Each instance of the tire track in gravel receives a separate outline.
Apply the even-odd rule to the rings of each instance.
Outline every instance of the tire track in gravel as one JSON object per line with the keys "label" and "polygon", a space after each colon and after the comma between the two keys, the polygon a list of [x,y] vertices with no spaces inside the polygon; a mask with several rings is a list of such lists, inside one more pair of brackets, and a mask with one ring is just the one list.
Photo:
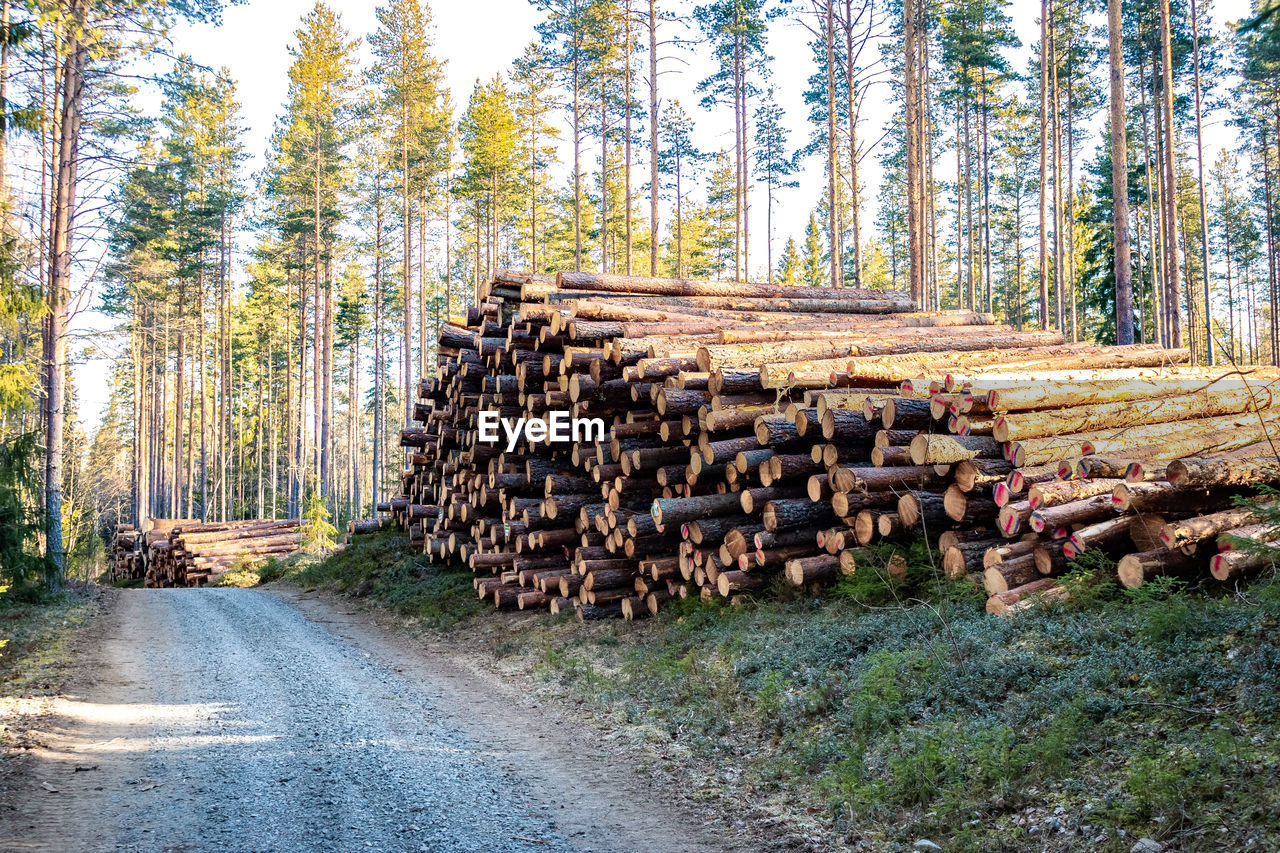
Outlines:
{"label": "tire track in gravel", "polygon": [[296,592],[228,589],[112,591],[104,614],[86,639],[67,694],[52,700],[34,735],[45,746],[26,758],[25,772],[0,797],[0,850],[268,851],[671,851],[675,853],[737,849],[709,825],[685,818],[645,781],[575,747],[571,730],[560,736],[479,676],[425,654],[404,637],[371,624],[368,617]]}

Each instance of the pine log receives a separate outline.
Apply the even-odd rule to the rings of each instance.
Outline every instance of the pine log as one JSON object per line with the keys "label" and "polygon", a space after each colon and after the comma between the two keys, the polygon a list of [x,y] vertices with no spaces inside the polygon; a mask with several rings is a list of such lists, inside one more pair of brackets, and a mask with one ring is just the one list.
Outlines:
{"label": "pine log", "polygon": [[1032,552],[988,566],[983,573],[983,586],[990,595],[998,594],[1039,579],[1041,575],[1035,563],[1033,542]]}
{"label": "pine log", "polygon": [[955,463],[968,459],[982,458],[997,459],[1001,457],[1002,448],[999,442],[988,436],[962,436],[921,433],[910,442],[910,458],[915,465],[930,465]]}
{"label": "pine log", "polygon": [[1098,479],[1096,480],[1074,480],[1039,483],[1032,486],[1028,494],[1028,501],[1033,509],[1054,506],[1098,495],[1110,493],[1124,481],[1117,479]]}
{"label": "pine log", "polygon": [[[1172,522],[1165,524],[1160,533],[1161,542],[1166,548],[1176,549],[1217,536],[1219,533],[1253,523],[1258,519],[1253,507],[1234,507],[1219,512]],[[1275,506],[1272,502],[1264,506]]]}
{"label": "pine log", "polygon": [[944,512],[950,520],[959,524],[972,525],[986,522],[997,517],[999,509],[991,499],[965,493],[955,483],[944,492],[943,499]]}
{"label": "pine log", "polygon": [[1266,388],[1252,388],[1236,384],[1231,386],[1142,400],[1128,400],[1007,415],[998,417],[993,434],[996,439],[1005,442],[1031,438],[1155,424],[1249,412],[1258,407],[1267,408],[1273,405],[1272,394]]}
{"label": "pine log", "polygon": [[987,549],[983,556],[983,568],[989,568],[1003,562],[1032,554],[1038,540],[1033,534],[1032,538],[996,545]]}
{"label": "pine log", "polygon": [[1197,561],[1177,550],[1162,548],[1127,555],[1121,558],[1117,567],[1118,580],[1127,588],[1137,588],[1147,581],[1159,576],[1185,574],[1195,569]]}
{"label": "pine log", "polygon": [[986,603],[986,613],[994,615],[1009,615],[1021,606],[1026,606],[1037,601],[1061,601],[1066,599],[1069,594],[1065,587],[1060,586],[1057,581],[1051,578],[1040,578],[1022,586],[992,595]]}
{"label": "pine log", "polygon": [[1242,458],[1232,455],[1179,459],[1168,464],[1165,477],[1172,483],[1183,485],[1239,485],[1280,484],[1280,464],[1275,447],[1268,441],[1254,446],[1258,455]]}
{"label": "pine log", "polygon": [[1163,481],[1149,482],[1121,483],[1113,488],[1112,504],[1118,509],[1129,512],[1193,511],[1219,508],[1228,498],[1228,493],[1222,489],[1191,485],[1181,485]]}
{"label": "pine log", "polygon": [[1056,538],[1064,538],[1068,535],[1070,526],[1080,524],[1090,524],[1113,517],[1115,513],[1112,503],[1112,495],[1103,494],[1032,511],[1030,521],[1032,529],[1038,533],[1046,533]]}
{"label": "pine log", "polygon": [[1118,546],[1127,539],[1131,525],[1135,521],[1135,516],[1122,516],[1086,526],[1072,532],[1064,546],[1064,555],[1069,559],[1074,559],[1087,550],[1096,549],[1108,550]]}
{"label": "pine log", "polygon": [[897,516],[903,527],[909,529],[924,525],[928,531],[937,530],[947,522],[943,495],[935,493],[916,490],[906,492],[897,499]]}
{"label": "pine log", "polygon": [[1010,443],[1010,459],[1017,466],[1041,464],[1062,459],[1068,456],[1113,453],[1153,444],[1163,445],[1170,456],[1180,456],[1212,449],[1230,450],[1263,440],[1280,424],[1280,409],[1269,409],[1259,412],[1157,424],[1119,429],[1109,429],[1050,438],[1032,439]]}
{"label": "pine log", "polygon": [[[1013,380],[985,377],[970,377],[975,394],[987,394],[991,410],[1002,412],[1056,409],[1187,396],[1241,386],[1240,378],[1221,368],[1167,367],[1153,369],[1082,371],[1030,374]],[[1261,394],[1266,383],[1280,377],[1273,368],[1250,368],[1258,380],[1250,383]]]}
{"label": "pine log", "polygon": [[804,526],[815,526],[836,521],[836,516],[830,505],[813,503],[806,498],[771,500],[765,506],[763,512],[763,520],[766,530],[773,532]]}
{"label": "pine log", "polygon": [[1275,538],[1274,529],[1269,529],[1270,537],[1265,537],[1259,542],[1263,547],[1258,550],[1233,549],[1215,554],[1210,561],[1210,572],[1216,580],[1225,581],[1240,577],[1266,569],[1274,570],[1280,555],[1280,539]]}
{"label": "pine log", "polygon": [[956,465],[953,472],[956,485],[964,492],[970,492],[981,487],[988,486],[994,488],[996,484],[1004,481],[1013,469],[1012,464],[1005,459],[994,459],[976,458],[963,460]]}
{"label": "pine log", "polygon": [[945,575],[949,578],[957,578],[964,577],[971,573],[980,572],[984,569],[984,557],[994,544],[990,539],[953,544],[949,546],[943,551],[942,564]]}
{"label": "pine log", "polygon": [[722,515],[737,514],[740,510],[740,496],[734,493],[726,493],[682,498],[658,498],[653,501],[651,513],[659,530],[690,521]]}
{"label": "pine log", "polygon": [[832,495],[830,499],[830,505],[835,515],[843,518],[854,516],[864,510],[871,509],[888,509],[896,507],[898,499],[894,493],[887,490],[864,492],[839,492]]}
{"label": "pine log", "polygon": [[836,556],[825,554],[810,557],[794,559],[787,562],[785,568],[785,576],[790,583],[797,587],[802,587],[812,583],[825,583],[836,579],[840,572],[840,561]]}

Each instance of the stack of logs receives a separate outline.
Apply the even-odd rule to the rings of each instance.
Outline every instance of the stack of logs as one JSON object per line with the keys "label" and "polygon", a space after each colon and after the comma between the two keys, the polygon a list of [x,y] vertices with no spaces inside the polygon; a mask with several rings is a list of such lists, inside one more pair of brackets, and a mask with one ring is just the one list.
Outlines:
{"label": "stack of logs", "polygon": [[144,557],[140,547],[142,536],[133,524],[117,522],[111,547],[111,564],[107,577],[108,582],[117,582],[143,578],[145,571]]}
{"label": "stack of logs", "polygon": [[302,534],[298,520],[279,520],[259,519],[204,523],[194,519],[156,519],[143,537],[146,556],[145,586],[150,587],[192,587],[206,585],[231,569],[261,561],[271,557],[283,557],[299,550]]}
{"label": "stack of logs", "polygon": [[[777,582],[821,584],[857,570],[861,546],[925,535],[939,548],[938,572],[985,587],[991,612],[1066,593],[1056,580],[1087,549],[1120,557],[1119,579],[1132,586],[1161,574],[1241,576],[1267,561],[1225,534],[1268,541],[1272,528],[1231,501],[1257,483],[1280,482],[1268,432],[1280,424],[1280,403],[1270,397],[1280,372],[1185,367],[1189,352],[1148,345],[1117,347],[1066,343],[1057,332],[1017,332],[978,312],[921,312],[901,293],[564,273],[553,279],[503,271],[463,322],[441,327],[436,376],[422,380],[413,418],[422,426],[401,433],[409,455],[400,495],[381,506],[434,561],[460,561],[475,571],[477,593],[499,607],[575,609],[580,618],[649,616],[673,595],[736,599]],[[557,411],[607,422],[607,435],[556,444],[522,435],[510,451],[502,428],[496,444],[479,440],[480,412],[538,421]],[[906,564],[897,557],[874,567],[898,575]]]}

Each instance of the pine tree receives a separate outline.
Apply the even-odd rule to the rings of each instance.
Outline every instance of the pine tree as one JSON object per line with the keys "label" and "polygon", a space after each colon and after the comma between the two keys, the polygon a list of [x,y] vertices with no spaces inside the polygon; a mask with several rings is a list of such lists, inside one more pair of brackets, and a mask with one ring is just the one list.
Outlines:
{"label": "pine tree", "polygon": [[801,267],[801,261],[794,238],[789,238],[781,256],[777,279],[780,284],[788,286],[794,286],[798,284]]}
{"label": "pine tree", "polygon": [[734,279],[741,280],[747,276],[749,265],[749,204],[750,142],[747,123],[751,114],[750,100],[760,93],[756,81],[769,59],[765,50],[766,29],[765,0],[712,0],[695,8],[693,16],[709,43],[717,64],[716,71],[700,82],[697,88],[703,95],[703,106],[714,107],[732,100],[734,121],[733,178],[733,217],[734,231],[732,257]]}
{"label": "pine tree", "polygon": [[825,261],[819,233],[817,214],[811,213],[805,233],[805,246],[803,259],[801,263],[801,280],[804,285],[815,287],[825,286],[828,280]]}
{"label": "pine tree", "polygon": [[798,169],[794,153],[788,153],[787,132],[782,123],[783,111],[774,99],[774,91],[770,87],[756,113],[756,135],[755,172],[763,181],[767,190],[766,223],[766,257],[769,282],[774,280],[773,255],[773,213],[776,189],[797,187],[799,182],[789,177]]}
{"label": "pine tree", "polygon": [[518,145],[522,172],[521,193],[527,197],[521,213],[527,212],[528,249],[526,257],[529,269],[536,272],[546,269],[544,251],[540,262],[540,246],[546,239],[539,231],[540,222],[545,223],[548,205],[549,172],[558,161],[556,147],[561,132],[549,119],[554,105],[552,90],[554,79],[550,59],[541,43],[533,42],[527,46],[523,55],[515,64],[512,79],[517,106],[516,125],[520,130]]}
{"label": "pine tree", "polygon": [[[430,54],[430,9],[418,0],[391,0],[376,11],[379,27],[368,39],[375,59],[372,76],[382,96],[384,113],[394,128],[397,164],[400,177],[401,257],[402,298],[404,321],[401,365],[405,424],[410,421],[413,395],[408,392],[414,385],[412,293],[414,202],[425,194],[428,186],[437,174],[447,167],[447,137],[449,132],[448,93],[444,85],[442,65]],[[420,349],[425,352],[426,342],[419,340]]]}
{"label": "pine tree", "polygon": [[518,187],[521,161],[514,106],[505,81],[498,75],[485,85],[478,80],[467,108],[459,123],[462,158],[462,171],[456,191],[473,206],[475,234],[475,267],[477,282],[485,281],[511,258],[509,231],[514,217],[513,200]]}
{"label": "pine tree", "polygon": [[568,91],[567,105],[570,114],[573,149],[572,183],[574,258],[574,269],[582,269],[583,192],[582,141],[585,129],[586,91],[589,69],[592,59],[590,45],[592,28],[598,17],[600,0],[533,0],[533,5],[547,16],[536,28],[548,51],[548,58],[553,67],[561,69],[561,83]]}
{"label": "pine tree", "polygon": [[686,275],[682,263],[684,256],[684,205],[688,187],[692,185],[697,167],[706,157],[692,142],[693,121],[674,98],[663,112],[660,132],[663,146],[658,155],[658,172],[668,179],[661,188],[671,192],[675,216],[672,225],[672,235],[675,245],[675,265],[670,268],[677,278]]}
{"label": "pine tree", "polygon": [[731,274],[740,279],[739,272],[731,267],[735,260],[735,230],[738,193],[735,166],[726,151],[722,150],[713,157],[708,179],[707,194],[707,212],[709,220],[709,230],[707,236],[707,248],[715,258],[714,275],[720,277]]}
{"label": "pine tree", "polygon": [[[283,195],[289,199],[287,230],[299,229],[301,255],[309,260],[313,322],[312,368],[315,439],[311,461],[320,498],[328,500],[331,471],[332,362],[333,346],[333,297],[332,276],[337,226],[342,217],[339,195],[346,182],[346,124],[354,103],[356,42],[351,40],[338,14],[320,2],[305,16],[295,35],[298,43],[289,50],[294,59],[289,71],[289,121],[280,138]],[[306,459],[298,466],[305,471]]]}

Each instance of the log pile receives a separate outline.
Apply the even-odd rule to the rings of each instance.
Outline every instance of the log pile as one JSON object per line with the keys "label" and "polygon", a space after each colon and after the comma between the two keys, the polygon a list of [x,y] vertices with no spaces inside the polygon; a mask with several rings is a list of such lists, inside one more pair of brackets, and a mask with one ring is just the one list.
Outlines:
{"label": "log pile", "polygon": [[[574,610],[581,619],[648,616],[670,598],[692,595],[736,601],[776,584],[820,585],[857,570],[863,545],[925,534],[938,546],[942,571],[986,588],[989,611],[1002,612],[1066,594],[1056,581],[1086,549],[1121,558],[1121,581],[1208,568],[1208,555],[1160,544],[1162,525],[1228,509],[1233,496],[1277,475],[1261,444],[1280,414],[1270,395],[1280,373],[1258,368],[1242,379],[1227,370],[1185,367],[1187,350],[1068,344],[1057,333],[1013,331],[983,313],[917,311],[904,294],[563,273],[555,278],[502,272],[467,317],[442,326],[436,374],[421,381],[413,426],[400,435],[408,456],[400,495],[380,506],[434,562],[460,562],[474,570],[477,594],[500,608]],[[536,434],[480,440],[481,413],[542,424],[557,412],[605,420],[607,433],[555,444]],[[1234,577],[1258,569],[1256,557],[1214,557],[1215,575]],[[1229,529],[1212,520],[1173,535],[1198,542]],[[889,560],[888,575],[905,570],[900,560]]]}
{"label": "log pile", "polygon": [[140,547],[142,539],[140,532],[130,523],[118,523],[115,528],[111,549],[111,564],[107,574],[107,580],[112,583],[122,581],[141,579],[145,573],[144,557]]}
{"label": "log pile", "polygon": [[262,561],[271,557],[284,557],[299,550],[302,537],[299,521],[259,519],[204,523],[194,519],[157,519],[143,536],[146,561],[145,582],[146,587],[193,587],[206,585],[233,568]]}

